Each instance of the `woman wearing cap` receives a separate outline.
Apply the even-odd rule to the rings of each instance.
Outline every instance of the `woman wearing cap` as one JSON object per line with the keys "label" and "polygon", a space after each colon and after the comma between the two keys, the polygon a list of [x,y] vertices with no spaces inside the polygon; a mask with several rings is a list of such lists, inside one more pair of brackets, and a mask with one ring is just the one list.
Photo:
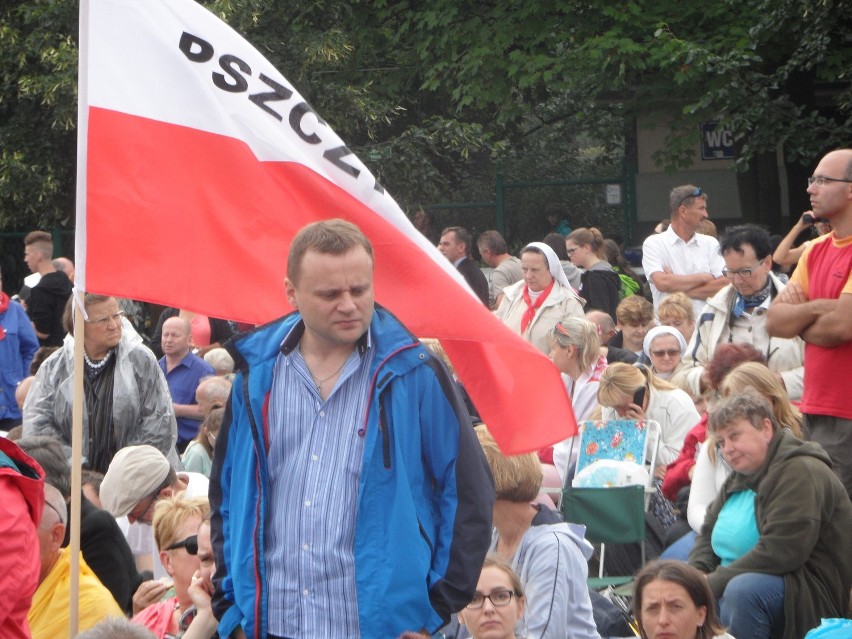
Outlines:
{"label": "woman wearing cap", "polygon": [[[84,467],[105,474],[111,459],[120,448],[136,444],[149,444],[161,451],[176,468],[180,465],[174,448],[177,430],[173,407],[166,380],[153,355],[126,319],[115,298],[86,293],[84,297],[86,315],[84,331],[84,384],[83,445]],[[23,436],[46,435],[54,438],[67,447],[71,446],[74,353],[72,315],[73,295],[66,306],[63,322],[68,333],[61,349],[49,357],[39,369],[23,408]]]}
{"label": "woman wearing cap", "polygon": [[582,301],[571,287],[555,253],[546,243],[534,242],[527,245],[520,254],[524,279],[504,289],[504,297],[495,314],[502,322],[545,354],[551,353],[549,335],[555,324],[569,317],[584,318]]}
{"label": "woman wearing cap", "polygon": [[652,368],[656,376],[662,379],[671,380],[677,376],[682,366],[681,359],[686,350],[687,346],[685,339],[678,329],[670,326],[657,326],[648,331],[643,342],[643,350],[652,363]]}

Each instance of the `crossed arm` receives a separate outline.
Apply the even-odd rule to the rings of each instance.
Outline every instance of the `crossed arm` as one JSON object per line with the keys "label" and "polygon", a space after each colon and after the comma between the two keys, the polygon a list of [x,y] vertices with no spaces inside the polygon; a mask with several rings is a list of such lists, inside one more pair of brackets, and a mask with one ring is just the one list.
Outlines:
{"label": "crossed arm", "polygon": [[683,292],[693,299],[703,300],[713,295],[726,285],[726,280],[723,276],[715,277],[710,273],[699,273],[683,275],[674,274],[669,267],[664,267],[662,271],[652,273],[650,277],[658,291],[669,293],[676,292]]}
{"label": "crossed arm", "polygon": [[799,282],[791,282],[773,302],[768,312],[766,327],[770,335],[785,338],[801,336],[803,340],[812,344],[825,347],[833,347],[845,342],[852,340],[852,294],[842,293],[838,299],[823,299],[809,300]]}

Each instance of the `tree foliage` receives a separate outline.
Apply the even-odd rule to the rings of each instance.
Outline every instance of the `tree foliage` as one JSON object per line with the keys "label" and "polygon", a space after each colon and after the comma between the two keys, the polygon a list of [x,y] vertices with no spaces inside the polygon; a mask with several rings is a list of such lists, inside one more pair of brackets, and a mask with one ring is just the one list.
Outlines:
{"label": "tree foliage", "polygon": [[[511,179],[617,176],[624,168],[625,139],[637,114],[676,123],[657,162],[668,169],[686,166],[691,160],[697,123],[715,119],[734,130],[741,172],[781,150],[787,163],[810,163],[827,147],[849,144],[852,134],[850,0],[753,0],[674,4],[660,0],[629,0],[618,4],[602,0],[434,0],[428,4],[403,0],[318,0],[308,3],[279,3],[268,0],[216,0],[204,3],[262,51],[371,168],[404,208],[442,201],[490,200],[497,162]],[[77,4],[62,0],[35,0],[25,3],[0,2],[0,229],[65,224],[72,218],[75,162]],[[540,205],[538,200],[523,204],[529,211]]]}

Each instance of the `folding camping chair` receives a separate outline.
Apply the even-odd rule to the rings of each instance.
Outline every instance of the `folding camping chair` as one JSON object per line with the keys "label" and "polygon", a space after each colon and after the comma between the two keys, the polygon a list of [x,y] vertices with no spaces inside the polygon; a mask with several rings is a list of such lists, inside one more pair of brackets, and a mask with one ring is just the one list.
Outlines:
{"label": "folding camping chair", "polygon": [[607,543],[640,543],[642,563],[645,564],[645,512],[650,496],[654,491],[653,472],[660,435],[660,425],[654,420],[611,420],[607,421],[587,421],[580,424],[579,451],[577,459],[577,473],[599,460],[631,461],[642,465],[649,457],[650,469],[648,484],[605,487],[575,487],[566,479],[561,502],[561,509],[566,521],[586,526],[586,539],[593,543],[600,543],[599,577],[589,579],[589,586],[593,589],[621,585],[632,581],[632,575],[604,577],[605,547]]}

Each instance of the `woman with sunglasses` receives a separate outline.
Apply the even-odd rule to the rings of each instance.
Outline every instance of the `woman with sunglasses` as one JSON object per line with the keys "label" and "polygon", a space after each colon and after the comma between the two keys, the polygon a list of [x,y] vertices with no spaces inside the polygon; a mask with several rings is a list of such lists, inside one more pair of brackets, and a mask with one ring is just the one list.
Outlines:
{"label": "woman with sunglasses", "polygon": [[643,341],[643,350],[650,360],[654,374],[659,378],[666,380],[676,380],[682,367],[682,357],[686,350],[687,346],[685,339],[678,329],[670,326],[657,326],[648,331]]}
{"label": "woman with sunglasses", "polygon": [[526,602],[519,577],[507,564],[493,555],[489,555],[485,560],[473,599],[458,615],[459,622],[466,627],[472,639],[516,639],[525,637],[526,633],[516,635],[516,628],[524,617]]}
{"label": "woman with sunglasses", "polygon": [[209,512],[209,504],[205,497],[185,498],[181,494],[157,501],[153,522],[155,541],[160,554],[160,559],[174,585],[174,596],[146,608],[133,617],[132,621],[147,628],[159,639],[173,639],[181,635],[180,622],[182,617],[191,607],[193,602],[188,589],[192,582],[193,576],[200,568],[197,532],[200,524]]}

